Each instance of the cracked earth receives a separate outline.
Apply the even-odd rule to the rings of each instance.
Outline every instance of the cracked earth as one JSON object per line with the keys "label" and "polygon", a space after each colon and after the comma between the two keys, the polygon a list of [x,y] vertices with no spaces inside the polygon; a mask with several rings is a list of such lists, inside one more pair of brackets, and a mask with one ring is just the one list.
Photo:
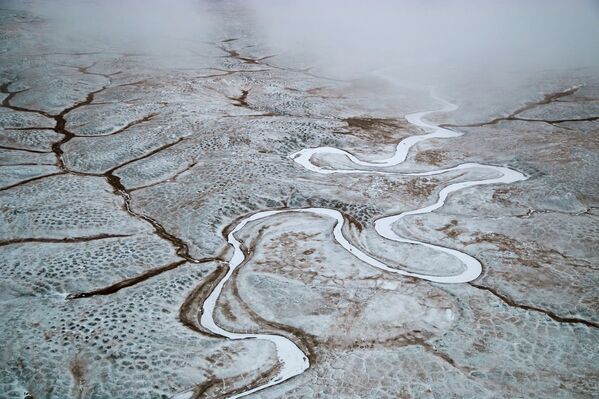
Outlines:
{"label": "cracked earth", "polygon": [[[44,39],[45,20],[30,12],[1,9],[0,138],[0,336],[0,398],[212,398],[245,396],[259,398],[422,398],[426,397],[529,398],[591,398],[599,395],[599,70],[585,69],[540,72],[509,92],[475,85],[439,88],[439,96],[458,106],[455,111],[430,113],[425,119],[456,135],[422,140],[409,148],[404,161],[379,167],[404,139],[429,132],[408,120],[407,115],[443,108],[427,88],[391,87],[379,77],[358,81],[340,80],[270,50],[255,33],[250,16],[223,4],[221,29],[164,62],[152,53],[118,51],[83,42],[60,46]],[[376,220],[433,205],[446,186],[497,178],[493,169],[503,167],[527,177],[507,184],[476,185],[453,192],[432,212],[408,214],[392,223],[392,233],[415,242],[384,239],[375,231]],[[462,260],[439,248],[457,251],[481,264],[482,272],[466,282],[446,284],[413,276],[458,276],[465,272]],[[308,160],[316,173],[291,155],[319,147],[344,150],[328,154],[315,152]],[[286,358],[272,336],[299,352],[301,359]],[[284,374],[291,361],[304,361],[297,373]],[[360,173],[346,173],[357,166],[347,154],[365,162]],[[325,209],[340,215],[338,220],[308,209]],[[349,250],[335,233],[337,227],[353,248]],[[392,271],[355,255],[365,253]]]}

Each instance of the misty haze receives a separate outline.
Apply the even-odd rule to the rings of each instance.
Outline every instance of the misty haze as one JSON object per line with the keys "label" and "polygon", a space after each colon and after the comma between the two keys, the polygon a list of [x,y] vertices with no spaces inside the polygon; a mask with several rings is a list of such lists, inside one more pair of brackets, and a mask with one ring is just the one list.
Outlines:
{"label": "misty haze", "polygon": [[598,398],[599,390],[599,2],[592,0],[427,0],[322,0],[0,0],[0,398],[22,399],[377,398]]}

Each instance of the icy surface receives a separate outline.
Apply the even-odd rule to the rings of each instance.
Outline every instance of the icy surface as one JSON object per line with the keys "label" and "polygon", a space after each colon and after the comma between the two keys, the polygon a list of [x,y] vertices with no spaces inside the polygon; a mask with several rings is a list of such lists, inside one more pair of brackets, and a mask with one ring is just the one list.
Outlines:
{"label": "icy surface", "polygon": [[210,7],[219,22],[211,32],[168,48],[114,48],[86,36],[66,41],[53,37],[50,22],[31,12],[0,9],[0,100],[0,337],[0,398],[175,398],[226,397],[293,398],[598,397],[599,320],[599,140],[599,70],[585,69],[538,72],[501,86],[473,78],[468,84],[406,88],[379,71],[356,80],[335,80],[298,55],[277,53],[264,42],[258,19],[234,2],[220,2]]}

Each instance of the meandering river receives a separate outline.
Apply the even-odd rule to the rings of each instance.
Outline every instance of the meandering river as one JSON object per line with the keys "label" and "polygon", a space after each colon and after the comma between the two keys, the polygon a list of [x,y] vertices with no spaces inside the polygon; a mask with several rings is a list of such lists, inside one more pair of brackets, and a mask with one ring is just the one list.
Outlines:
{"label": "meandering river", "polygon": [[[484,169],[492,172],[496,177],[479,180],[464,181],[451,184],[441,189],[435,203],[421,208],[383,217],[375,221],[375,231],[384,239],[427,247],[455,257],[464,265],[460,273],[451,275],[421,274],[391,267],[352,245],[342,232],[345,220],[342,214],[337,210],[324,208],[313,208],[268,210],[255,213],[240,221],[228,235],[227,240],[234,250],[227,272],[203,303],[200,324],[209,331],[232,340],[251,339],[260,339],[269,341],[274,344],[281,365],[275,377],[263,384],[234,395],[230,398],[242,397],[288,380],[304,372],[310,365],[307,355],[292,341],[284,336],[273,334],[247,334],[228,331],[219,326],[214,319],[214,311],[223,288],[235,271],[245,261],[245,255],[235,234],[252,222],[283,213],[311,213],[335,219],[333,234],[336,241],[346,250],[357,258],[374,267],[390,273],[414,277],[439,283],[464,283],[476,279],[482,271],[481,263],[470,255],[454,249],[402,237],[393,230],[394,223],[407,216],[429,213],[442,207],[450,194],[466,188],[482,185],[514,183],[528,178],[522,173],[504,166],[497,166],[474,163],[464,163],[453,167],[424,172],[407,173],[393,172],[383,169],[398,165],[405,161],[411,147],[422,141],[434,138],[448,138],[460,136],[462,133],[437,126],[430,122],[425,121],[425,117],[435,112],[450,112],[456,110],[457,106],[441,99],[435,98],[443,104],[441,108],[430,111],[413,113],[406,116],[407,121],[427,133],[405,138],[398,143],[394,153],[390,158],[374,161],[365,161],[344,150],[331,147],[322,147],[305,149],[292,154],[288,157],[308,170],[322,174],[389,174],[403,176],[432,176],[459,170]],[[315,155],[332,155],[345,155],[357,167],[350,169],[336,169],[317,166],[311,161]],[[176,398],[192,398],[192,390],[176,395]]]}

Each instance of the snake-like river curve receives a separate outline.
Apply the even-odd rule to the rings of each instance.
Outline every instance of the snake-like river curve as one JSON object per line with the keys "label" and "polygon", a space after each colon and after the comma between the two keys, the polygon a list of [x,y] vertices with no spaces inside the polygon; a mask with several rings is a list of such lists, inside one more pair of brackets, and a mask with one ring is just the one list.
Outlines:
{"label": "snake-like river curve", "polygon": [[[467,254],[454,249],[402,237],[392,230],[393,224],[406,216],[429,213],[442,207],[450,194],[466,188],[482,185],[514,183],[528,178],[525,174],[505,166],[498,166],[475,163],[463,163],[453,167],[424,172],[406,173],[386,171],[381,169],[396,166],[405,161],[411,147],[422,141],[434,138],[450,138],[459,136],[463,133],[438,126],[423,119],[433,113],[454,111],[459,107],[444,100],[434,97],[443,104],[442,108],[429,111],[419,112],[406,115],[406,121],[427,133],[407,137],[399,142],[393,155],[389,158],[376,161],[365,161],[344,150],[331,147],[321,147],[305,149],[292,154],[288,157],[308,170],[319,174],[379,174],[401,176],[427,176],[438,175],[454,171],[464,171],[477,168],[494,172],[498,177],[454,183],[441,189],[436,202],[425,207],[379,218],[374,224],[375,230],[383,239],[423,246],[443,252],[456,258],[464,265],[460,274],[448,275],[433,275],[414,273],[391,267],[369,255],[350,243],[342,231],[345,221],[342,213],[334,209],[322,208],[310,208],[267,210],[254,213],[240,221],[227,235],[227,240],[234,250],[227,272],[204,301],[201,311],[200,324],[208,331],[231,340],[254,339],[268,340],[274,344],[281,367],[277,371],[275,376],[263,384],[230,396],[230,398],[239,398],[281,383],[301,374],[310,367],[308,356],[292,341],[283,335],[240,333],[228,331],[220,327],[214,320],[214,311],[221,292],[238,267],[244,263],[245,255],[235,234],[252,222],[283,213],[310,213],[335,219],[333,234],[336,241],[352,255],[371,266],[391,273],[418,278],[438,283],[464,283],[474,280],[481,274],[482,266],[478,260]],[[356,167],[355,169],[335,169],[319,167],[311,161],[316,154],[323,155],[329,154],[346,156]],[[178,399],[191,398],[194,392],[189,390],[174,396]]]}

